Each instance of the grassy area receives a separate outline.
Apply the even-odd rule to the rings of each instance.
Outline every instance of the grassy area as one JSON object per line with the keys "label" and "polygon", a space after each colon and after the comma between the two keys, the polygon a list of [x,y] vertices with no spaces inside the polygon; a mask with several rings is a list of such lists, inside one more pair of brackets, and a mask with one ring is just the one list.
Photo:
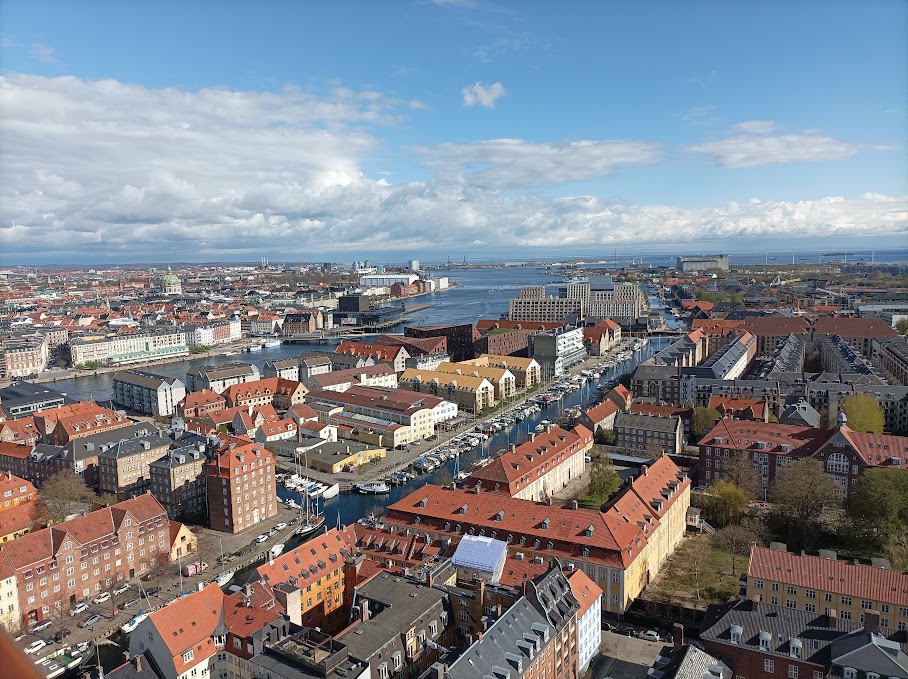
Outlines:
{"label": "grassy area", "polygon": [[683,604],[696,607],[704,607],[708,604],[732,600],[737,596],[739,589],[738,581],[740,573],[747,572],[748,558],[739,556],[736,564],[738,572],[733,572],[731,556],[714,546],[711,535],[697,535],[684,538],[659,574],[648,588],[649,597],[655,600]]}

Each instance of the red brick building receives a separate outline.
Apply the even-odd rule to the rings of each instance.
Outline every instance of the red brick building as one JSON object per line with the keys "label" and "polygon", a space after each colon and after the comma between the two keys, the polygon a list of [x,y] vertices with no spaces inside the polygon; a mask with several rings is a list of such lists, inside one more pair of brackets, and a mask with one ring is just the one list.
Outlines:
{"label": "red brick building", "polygon": [[205,470],[210,528],[233,533],[242,532],[277,514],[275,463],[272,453],[259,444],[250,443],[236,445],[216,455],[206,463]]}
{"label": "red brick building", "polygon": [[188,393],[180,404],[178,404],[178,412],[185,418],[200,418],[209,413],[218,412],[225,409],[227,406],[226,398],[218,393],[208,389],[204,389],[197,392]]}
{"label": "red brick building", "polygon": [[408,338],[418,338],[443,337],[447,339],[448,352],[453,361],[461,361],[475,358],[474,343],[482,337],[474,324],[456,324],[454,325],[420,326],[409,326],[404,329],[404,335]]}

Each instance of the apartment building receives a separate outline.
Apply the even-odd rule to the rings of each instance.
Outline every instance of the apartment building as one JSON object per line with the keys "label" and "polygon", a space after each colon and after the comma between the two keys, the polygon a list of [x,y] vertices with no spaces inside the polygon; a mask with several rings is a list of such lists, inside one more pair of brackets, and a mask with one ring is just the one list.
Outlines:
{"label": "apartment building", "polygon": [[97,360],[103,364],[116,364],[120,365],[150,360],[185,356],[189,355],[189,345],[186,332],[182,330],[156,330],[104,337],[92,337],[74,338],[70,340],[70,356],[73,366]]}
{"label": "apartment building", "polygon": [[567,327],[535,334],[529,337],[529,356],[537,361],[541,366],[543,378],[547,380],[559,376],[568,368],[586,359],[587,355],[582,327],[574,328]]}
{"label": "apartment building", "polygon": [[47,367],[51,351],[51,344],[49,338],[44,334],[38,333],[20,333],[10,334],[0,338],[0,378],[11,379],[33,375],[44,371]]}
{"label": "apartment building", "polygon": [[463,364],[470,364],[480,366],[488,366],[506,369],[512,373],[515,379],[515,384],[517,389],[523,390],[534,386],[542,381],[542,370],[540,365],[535,359],[489,353],[491,354],[483,354],[472,360],[461,362]]}
{"label": "apartment building", "polygon": [[801,334],[810,333],[810,324],[804,317],[796,316],[753,316],[743,319],[741,327],[754,335],[757,339],[756,356],[769,358],[775,353],[778,346],[792,334]]}
{"label": "apartment building", "polygon": [[680,417],[662,417],[658,415],[639,414],[619,412],[615,415],[614,428],[616,436],[616,446],[631,450],[655,453],[677,454],[683,450],[684,440],[684,426]]}
{"label": "apartment building", "polygon": [[887,567],[855,563],[850,560],[838,560],[834,551],[823,550],[817,555],[797,554],[779,549],[773,549],[754,546],[751,550],[747,576],[746,594],[749,599],[791,610],[827,615],[834,610],[840,620],[862,623],[868,610],[880,613],[880,626],[891,631],[905,631],[908,627],[908,574]]}
{"label": "apartment building", "polygon": [[872,359],[872,344],[874,339],[889,338],[897,338],[898,334],[891,326],[881,319],[875,318],[863,318],[842,316],[838,317],[825,317],[817,319],[812,327],[813,341],[818,341],[825,337],[838,336],[851,345],[853,349],[867,359]]}
{"label": "apartment building", "polygon": [[10,471],[6,471],[4,466],[4,471],[0,471],[0,513],[34,501],[37,497],[37,491],[34,485],[27,480],[14,475]]}
{"label": "apartment building", "polygon": [[908,385],[908,341],[904,338],[873,338],[871,346],[872,363],[883,373],[891,384]]}
{"label": "apartment building", "polygon": [[569,431],[550,425],[544,433],[530,433],[530,440],[518,446],[513,444],[510,450],[494,458],[489,464],[474,471],[464,484],[464,489],[478,489],[483,491],[527,500],[542,501],[566,487],[571,480],[580,476],[585,468],[585,457],[593,445],[593,433],[581,424]]}
{"label": "apartment building", "polygon": [[406,369],[398,381],[399,389],[434,395],[455,403],[459,408],[472,412],[477,413],[496,404],[494,386],[486,378],[432,371],[413,369]]}
{"label": "apartment building", "polygon": [[487,380],[492,384],[495,401],[502,401],[513,397],[516,393],[516,379],[514,375],[509,369],[496,366],[477,364],[472,361],[455,363],[443,362],[438,365],[434,372],[477,377]]}
{"label": "apartment building", "polygon": [[30,416],[45,443],[56,445],[65,445],[75,439],[122,428],[132,424],[131,420],[111,409],[103,407],[94,402],[84,401],[36,411]]}
{"label": "apartment building", "polygon": [[206,458],[204,443],[194,443],[170,450],[149,465],[150,489],[165,509],[170,518],[200,514],[206,512],[206,477],[204,473]]}
{"label": "apartment building", "polygon": [[138,370],[116,372],[113,377],[113,402],[119,406],[142,414],[160,417],[169,417],[176,412],[177,404],[186,397],[186,388],[179,379],[165,377]]}
{"label": "apartment building", "polygon": [[398,385],[398,376],[393,367],[386,363],[383,363],[364,367],[330,371],[323,374],[317,374],[305,379],[305,383],[308,388],[314,390],[323,389],[335,391],[346,391],[353,386],[380,387],[396,389]]}
{"label": "apartment building", "polygon": [[581,570],[575,570],[567,576],[574,598],[578,601],[577,622],[577,676],[583,676],[589,667],[591,661],[601,653],[602,637],[601,614],[601,606],[602,590]]}
{"label": "apartment building", "polygon": [[573,297],[560,297],[546,296],[545,286],[531,286],[520,289],[517,298],[512,298],[509,302],[508,321],[533,321],[557,323],[575,323],[585,318],[587,311],[588,285],[586,291],[586,297],[580,295]]}
{"label": "apartment building", "polygon": [[101,492],[114,494],[120,497],[134,496],[144,493],[150,488],[151,480],[149,468],[151,463],[165,455],[169,451],[170,439],[151,428],[137,432],[137,436],[101,445],[98,452],[99,488]]}
{"label": "apartment building", "polygon": [[474,357],[474,343],[482,337],[474,324],[455,324],[453,325],[421,326],[409,326],[404,328],[404,338],[426,339],[431,338],[445,338],[447,346],[444,353],[448,353],[454,361],[466,360]]}
{"label": "apartment building", "polygon": [[490,493],[441,488],[431,485],[424,486],[390,506],[384,522],[397,530],[425,536],[429,540],[458,540],[463,535],[486,536],[508,542],[508,552],[520,558],[558,558],[564,566],[583,570],[603,590],[602,609],[622,614],[662,566],[684,535],[687,510],[690,504],[690,481],[666,455],[655,461],[623,489],[606,512],[566,508]]}
{"label": "apartment building", "polygon": [[211,529],[234,533],[242,532],[277,514],[274,458],[270,451],[255,443],[230,445],[228,450],[214,454],[205,464],[205,471],[209,520]]}
{"label": "apartment building", "polygon": [[227,408],[227,403],[225,397],[209,389],[203,389],[203,390],[186,394],[182,402],[177,405],[177,413],[182,417],[188,419],[199,419],[203,417],[207,414],[218,412]]}
{"label": "apartment building", "polygon": [[387,363],[398,373],[403,372],[406,367],[406,360],[411,356],[403,345],[397,344],[385,345],[374,343],[366,343],[347,340],[343,340],[336,349],[336,353],[373,358],[376,364]]}
{"label": "apartment building", "polygon": [[297,360],[292,358],[286,359],[265,361],[262,372],[262,377],[267,378],[282,378],[287,380],[300,381],[299,370],[299,364]]}
{"label": "apartment building", "polygon": [[258,369],[255,365],[242,363],[229,363],[218,366],[202,366],[190,369],[186,374],[186,388],[190,393],[207,389],[222,394],[229,386],[260,380],[260,374]]}
{"label": "apartment building", "polygon": [[255,407],[272,404],[277,408],[285,410],[304,402],[307,388],[299,381],[273,377],[231,385],[221,392],[225,398],[229,408],[238,407]]}
{"label": "apartment building", "polygon": [[55,610],[69,609],[79,601],[107,590],[116,583],[131,579],[170,559],[169,523],[165,510],[151,494],[146,494],[25,535],[5,545],[2,553],[16,574],[22,625],[28,626],[53,616]]}

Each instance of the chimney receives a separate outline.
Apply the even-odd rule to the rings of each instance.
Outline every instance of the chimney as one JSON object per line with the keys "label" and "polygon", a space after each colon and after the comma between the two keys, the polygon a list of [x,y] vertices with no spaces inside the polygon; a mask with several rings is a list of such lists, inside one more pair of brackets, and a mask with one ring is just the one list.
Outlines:
{"label": "chimney", "polygon": [[127,662],[127,664],[130,660],[130,655],[128,651],[124,651],[123,654],[125,658],[125,662]]}
{"label": "chimney", "polygon": [[134,661],[134,665],[137,673],[141,673],[142,671],[142,666],[141,657],[142,659],[141,653],[140,655],[136,655],[133,659]]}
{"label": "chimney", "polygon": [[481,639],[482,637],[482,633],[487,631],[488,629],[488,622],[487,618],[484,617],[481,621],[481,630],[479,634],[479,638]]}
{"label": "chimney", "polygon": [[428,588],[432,588],[434,583],[433,573],[430,570],[427,574],[426,581],[426,585]]}
{"label": "chimney", "polygon": [[359,604],[361,616],[361,620],[364,622],[369,619],[369,615],[368,600],[362,599]]}
{"label": "chimney", "polygon": [[529,435],[530,438],[529,439],[532,443],[535,439],[536,434],[534,432],[530,432]]}
{"label": "chimney", "polygon": [[643,465],[642,468],[642,472],[643,476],[646,476],[648,471],[648,465]]}
{"label": "chimney", "polygon": [[503,608],[501,604],[497,604],[495,608],[495,612],[496,618],[500,618],[501,617],[503,612]]}
{"label": "chimney", "polygon": [[515,444],[510,444],[510,450],[511,452],[515,452],[517,448],[517,445]]}
{"label": "chimney", "polygon": [[197,584],[197,591],[201,592],[204,588],[205,586],[205,582],[203,581],[199,581]]}
{"label": "chimney", "polygon": [[827,616],[829,624],[829,627],[837,628],[837,621],[838,617],[837,610],[833,608],[829,608],[831,609],[827,609]]}
{"label": "chimney", "polygon": [[571,503],[571,509],[573,510],[577,510],[578,508],[578,501],[576,500],[572,500]]}
{"label": "chimney", "polygon": [[873,610],[867,610],[864,614],[863,628],[865,632],[878,633],[880,628],[880,612]]}
{"label": "chimney", "polygon": [[253,593],[253,585],[249,583],[248,583],[243,586],[243,590],[244,596],[249,597],[251,597]]}
{"label": "chimney", "polygon": [[673,645],[675,649],[679,649],[684,645],[685,641],[684,628],[683,624],[676,622],[673,626]]}

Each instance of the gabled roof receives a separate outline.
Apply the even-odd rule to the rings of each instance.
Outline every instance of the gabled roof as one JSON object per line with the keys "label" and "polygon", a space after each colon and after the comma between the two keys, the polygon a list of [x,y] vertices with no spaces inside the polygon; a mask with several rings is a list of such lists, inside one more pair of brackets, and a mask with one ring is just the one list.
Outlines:
{"label": "gabled roof", "polygon": [[613,401],[606,399],[601,403],[587,410],[585,414],[591,422],[596,423],[601,422],[605,420],[618,412],[619,408]]}
{"label": "gabled roof", "polygon": [[[172,656],[176,671],[179,675],[211,656],[215,651],[213,636],[216,629],[224,622],[224,595],[217,583],[211,583],[201,590],[179,598],[167,605],[151,613],[144,623],[152,625]],[[184,654],[191,650],[194,656],[189,662],[184,661]]]}

